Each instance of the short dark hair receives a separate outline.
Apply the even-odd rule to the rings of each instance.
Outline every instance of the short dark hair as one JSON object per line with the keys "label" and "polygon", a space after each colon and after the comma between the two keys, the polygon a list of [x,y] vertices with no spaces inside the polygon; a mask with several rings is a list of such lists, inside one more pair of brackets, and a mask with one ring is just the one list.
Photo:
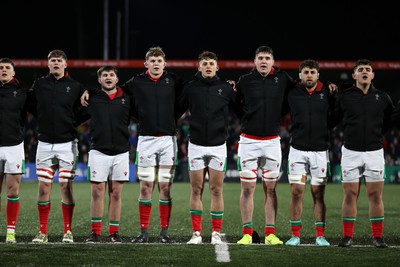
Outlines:
{"label": "short dark hair", "polygon": [[149,49],[145,56],[145,60],[149,60],[147,59],[152,56],[156,57],[161,56],[165,61],[166,56],[163,50],[160,46],[157,46],[153,47],[149,48]]}
{"label": "short dark hair", "polygon": [[307,59],[302,62],[301,63],[299,66],[299,72],[300,72],[306,67],[310,68],[311,69],[316,69],[318,72],[320,68],[319,65],[320,64],[316,61],[312,59]]}
{"label": "short dark hair", "polygon": [[367,65],[371,67],[373,70],[373,66],[371,61],[367,59],[358,59],[353,68],[353,72],[354,71],[359,67],[357,66],[363,65]]}
{"label": "short dark hair", "polygon": [[97,70],[97,74],[98,78],[100,78],[103,72],[107,71],[108,72],[113,71],[116,75],[117,76],[118,76],[118,72],[117,68],[111,65],[106,65],[101,67]]}
{"label": "short dark hair", "polygon": [[273,49],[271,47],[267,46],[260,46],[256,49],[255,54],[256,57],[259,53],[268,53],[272,55],[273,56],[274,56]]}
{"label": "short dark hair", "polygon": [[50,53],[49,51],[48,58],[49,59],[53,57],[60,57],[64,59],[65,60],[67,60],[67,56],[65,52],[61,50],[57,49],[56,50],[52,50]]}
{"label": "short dark hair", "polygon": [[203,51],[203,52],[199,54],[198,59],[199,61],[207,59],[210,59],[218,61],[218,57],[217,57],[216,53],[209,51]]}
{"label": "short dark hair", "polygon": [[11,64],[14,69],[15,65],[13,61],[9,58],[1,58],[0,61],[0,63],[7,63]]}

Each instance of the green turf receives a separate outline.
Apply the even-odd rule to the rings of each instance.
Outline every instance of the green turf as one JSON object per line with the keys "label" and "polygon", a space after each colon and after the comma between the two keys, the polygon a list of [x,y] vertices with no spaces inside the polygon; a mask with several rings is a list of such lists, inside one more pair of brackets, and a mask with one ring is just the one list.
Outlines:
{"label": "green turf", "polygon": [[[112,244],[99,244],[91,245],[82,243],[90,232],[90,183],[75,183],[74,188],[76,204],[73,222],[73,232],[76,244],[61,244],[63,227],[60,203],[59,184],[54,184],[51,198],[52,206],[49,222],[49,244],[38,245],[29,243],[38,231],[38,218],[36,202],[37,190],[37,182],[26,182],[21,184],[20,194],[21,200],[21,209],[17,226],[17,244],[5,244],[6,218],[5,214],[6,200],[4,187],[2,194],[0,220],[0,265],[5,266],[45,266],[49,265],[64,266],[124,266],[128,265],[167,266],[216,266],[223,265],[244,266],[344,266],[351,263],[352,266],[384,266],[397,265],[397,256],[400,252],[400,230],[399,185],[385,185],[383,198],[385,205],[385,223],[384,238],[391,248],[379,249],[371,246],[371,234],[368,213],[368,204],[363,185],[358,203],[358,212],[354,240],[356,246],[345,249],[336,247],[341,235],[341,214],[342,190],[340,184],[329,184],[326,189],[327,221],[326,236],[333,246],[325,248],[310,246],[291,247],[285,246],[272,247],[263,245],[241,246],[235,244],[241,236],[241,224],[239,204],[240,183],[225,183],[224,188],[225,208],[223,230],[229,243],[230,263],[217,263],[214,248],[208,244],[193,246],[185,245],[191,235],[191,224],[189,214],[189,183],[175,183],[173,189],[173,208],[169,232],[181,244],[171,245],[162,245],[158,243],[159,226],[158,209],[158,192],[155,191],[153,199],[153,210],[150,226],[150,244],[140,245],[129,243],[130,238],[138,234],[139,230],[137,203],[139,184],[126,184],[123,193],[123,203],[121,223],[121,235],[126,243],[118,245]],[[279,207],[276,228],[278,236],[285,241],[290,237],[289,214],[290,188],[286,183],[279,183],[278,190]],[[308,186],[303,205],[303,214],[302,243],[313,244],[315,235],[311,196]],[[253,221],[256,231],[263,237],[264,218],[263,203],[263,191],[259,183],[256,192],[254,217]],[[211,228],[209,211],[210,203],[208,184],[204,194],[203,239],[207,244],[210,240]],[[103,221],[103,236],[107,235],[107,227],[108,221],[106,212]]]}

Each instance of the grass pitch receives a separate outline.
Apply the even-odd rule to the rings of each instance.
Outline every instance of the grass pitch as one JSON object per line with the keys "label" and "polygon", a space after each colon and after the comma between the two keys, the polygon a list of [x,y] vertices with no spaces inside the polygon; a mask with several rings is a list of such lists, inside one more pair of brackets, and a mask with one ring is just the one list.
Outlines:
{"label": "grass pitch", "polygon": [[[39,230],[36,201],[37,182],[26,182],[21,184],[20,194],[21,208],[16,230],[17,244],[4,244],[6,229],[6,196],[3,188],[1,203],[3,208],[0,214],[0,265],[5,266],[133,266],[141,265],[152,266],[302,266],[377,266],[395,266],[400,252],[400,217],[399,196],[400,186],[392,184],[385,185],[383,197],[385,205],[385,223],[384,238],[390,247],[386,249],[378,249],[372,246],[371,233],[368,215],[368,204],[363,185],[358,202],[358,214],[355,228],[354,247],[348,248],[338,248],[337,244],[341,236],[341,213],[342,189],[340,184],[328,184],[326,191],[327,219],[326,238],[331,243],[330,247],[313,247],[315,233],[311,194],[308,186],[303,205],[303,227],[301,233],[302,245],[297,247],[281,246],[268,246],[261,244],[246,246],[236,245],[236,241],[242,237],[239,202],[240,190],[240,183],[225,183],[224,188],[225,211],[222,231],[225,235],[228,244],[223,247],[209,245],[211,235],[210,198],[207,183],[203,198],[204,207],[203,220],[203,245],[185,245],[191,235],[191,224],[189,214],[189,195],[190,189],[188,183],[174,183],[173,188],[173,208],[169,233],[179,243],[170,245],[159,244],[158,191],[153,193],[153,210],[149,228],[150,236],[150,244],[131,244],[130,239],[139,233],[138,202],[139,185],[135,183],[126,184],[124,188],[121,224],[121,233],[124,244],[84,244],[90,232],[90,183],[75,183],[74,190],[76,204],[73,224],[74,244],[61,244],[63,226],[60,202],[59,185],[54,183],[51,197],[52,205],[49,222],[49,244],[35,244],[29,243]],[[279,204],[276,226],[277,235],[284,241],[290,238],[289,213],[290,189],[286,183],[280,183],[277,188]],[[255,198],[255,209],[253,221],[255,229],[263,239],[264,218],[263,203],[264,196],[261,185],[258,183]],[[106,211],[103,220],[103,237],[107,235],[108,220]],[[220,257],[222,248],[223,257]]]}

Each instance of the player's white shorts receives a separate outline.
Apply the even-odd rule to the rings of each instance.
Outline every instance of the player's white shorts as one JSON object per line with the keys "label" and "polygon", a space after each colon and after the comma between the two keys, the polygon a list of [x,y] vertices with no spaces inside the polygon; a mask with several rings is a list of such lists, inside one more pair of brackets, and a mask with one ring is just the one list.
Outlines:
{"label": "player's white shorts", "polygon": [[25,173],[25,161],[24,142],[20,143],[20,144],[12,146],[1,146],[0,149],[0,174],[21,174]]}
{"label": "player's white shorts", "polygon": [[96,150],[89,150],[88,167],[88,180],[92,182],[106,182],[110,180],[115,181],[129,181],[129,152],[127,152],[115,155],[107,155]]}
{"label": "player's white shorts", "polygon": [[176,136],[139,136],[136,157],[136,165],[139,167],[153,167],[159,165],[173,166],[177,165],[177,152],[178,154],[177,145],[177,141]]}
{"label": "player's white shorts", "polygon": [[328,151],[304,151],[296,149],[291,146],[289,151],[288,162],[288,176],[290,184],[294,183],[299,184],[305,184],[307,175],[311,175],[311,185],[325,185],[327,182],[327,177],[329,169],[329,156]]}
{"label": "player's white shorts", "polygon": [[226,143],[218,146],[202,146],[196,145],[190,142],[188,144],[188,154],[189,170],[194,171],[203,169],[209,167],[215,170],[220,171],[226,171],[227,154],[227,150]]}
{"label": "player's white shorts", "polygon": [[377,182],[384,181],[385,172],[384,170],[385,164],[384,157],[384,153],[383,149],[373,151],[369,151],[363,152],[350,150],[342,146],[341,152],[342,152],[341,162],[342,172],[342,183],[359,182],[360,177],[364,176],[366,182]]}
{"label": "player's white shorts", "polygon": [[59,182],[67,182],[75,177],[75,172],[79,153],[77,143],[78,145],[78,140],[70,141],[71,142],[53,144],[40,141],[38,142],[38,146],[36,154],[36,168],[38,179],[39,181],[48,182],[53,182],[53,178],[56,171],[58,169]]}
{"label": "player's white shorts", "polygon": [[275,138],[267,140],[260,140],[252,139],[242,136],[240,136],[238,148],[238,168],[240,171],[243,170],[254,171],[261,167],[263,175],[263,177],[268,177],[269,180],[275,180],[279,179],[279,175],[281,166],[282,156],[280,140],[279,136]]}

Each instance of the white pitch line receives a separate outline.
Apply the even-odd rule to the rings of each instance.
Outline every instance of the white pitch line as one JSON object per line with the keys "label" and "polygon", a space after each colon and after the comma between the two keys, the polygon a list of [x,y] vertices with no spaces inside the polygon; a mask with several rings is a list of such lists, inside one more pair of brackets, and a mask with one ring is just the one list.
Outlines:
{"label": "white pitch line", "polygon": [[224,233],[221,233],[221,240],[225,243],[221,244],[213,245],[215,246],[216,260],[218,262],[229,262],[231,261],[228,247],[228,243],[226,242],[226,238]]}

